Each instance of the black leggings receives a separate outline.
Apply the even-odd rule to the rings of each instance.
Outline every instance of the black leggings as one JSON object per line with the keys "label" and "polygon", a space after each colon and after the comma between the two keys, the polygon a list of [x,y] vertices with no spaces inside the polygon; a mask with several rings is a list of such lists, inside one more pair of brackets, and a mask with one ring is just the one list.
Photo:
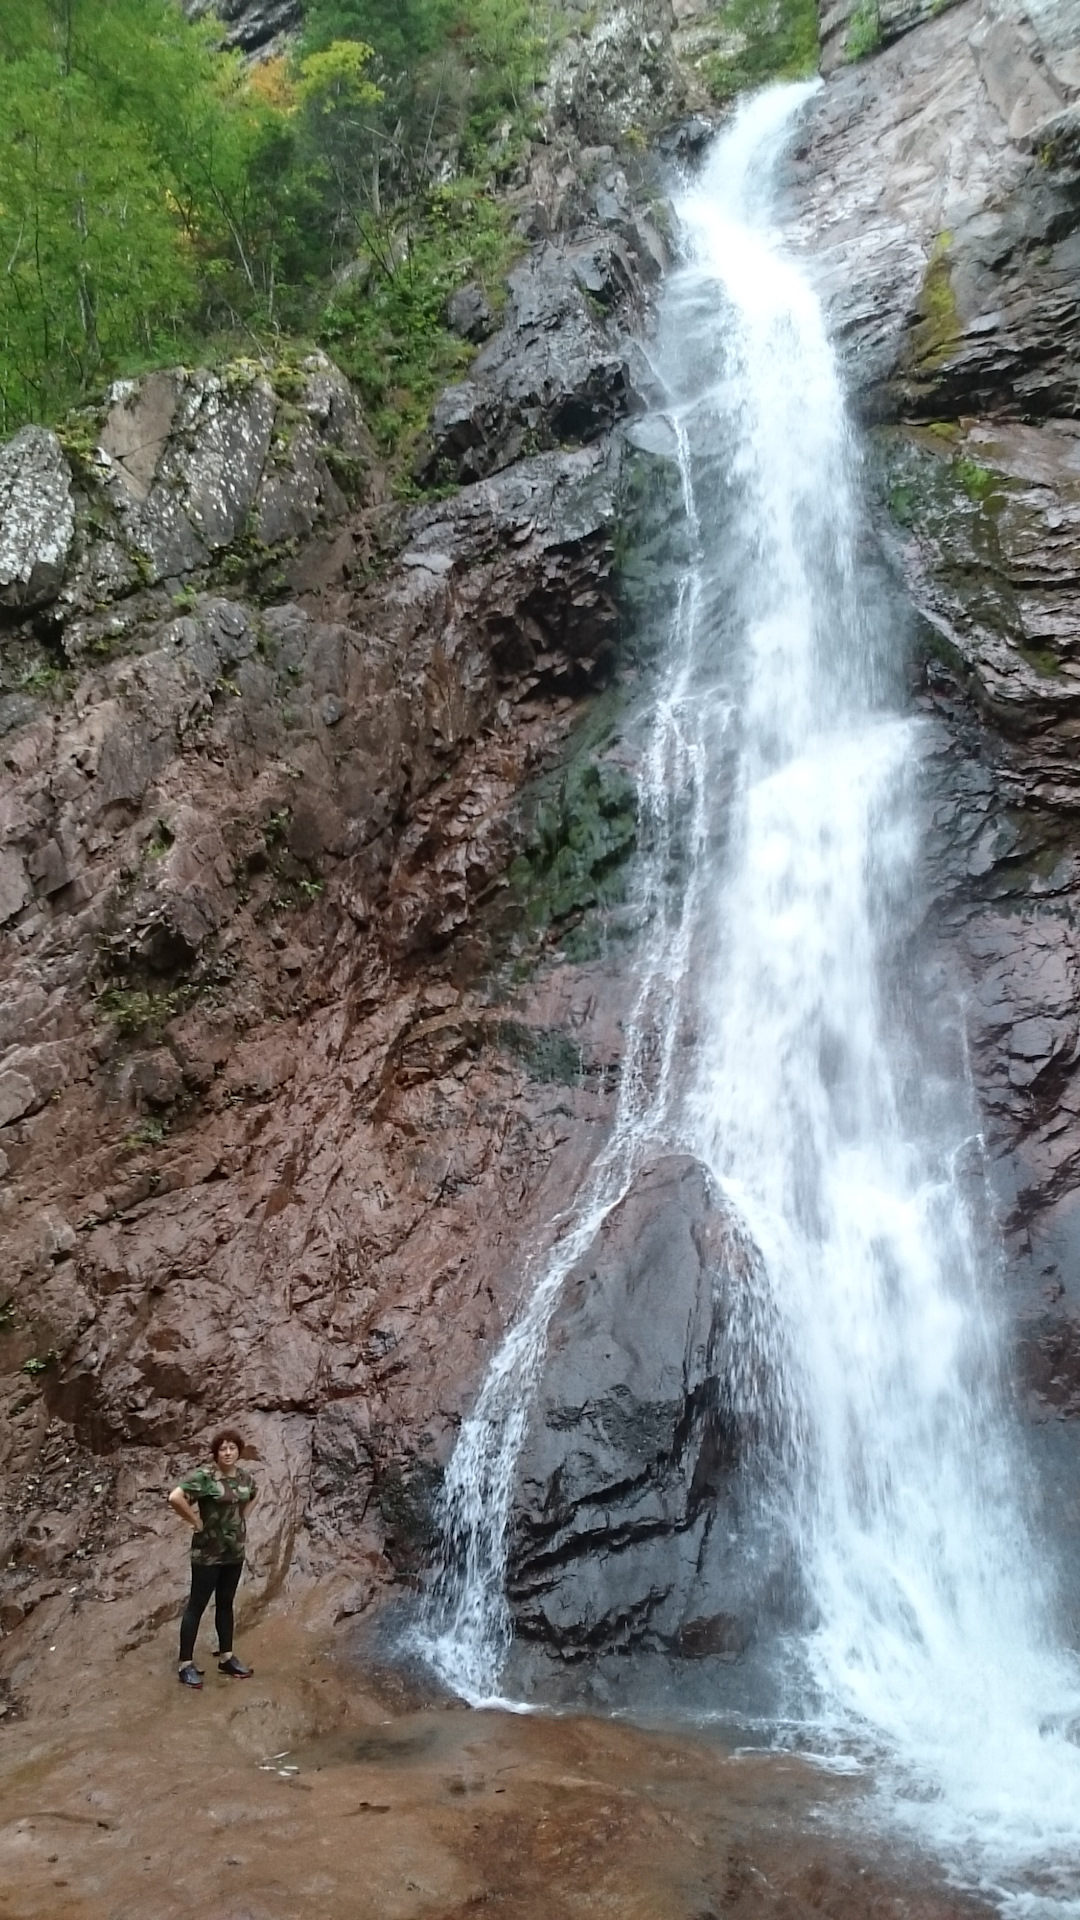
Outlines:
{"label": "black leggings", "polygon": [[190,1597],[181,1621],[180,1634],[180,1661],[182,1665],[192,1661],[200,1621],[211,1595],[215,1595],[215,1621],[219,1651],[225,1653],[231,1652],[233,1645],[233,1601],[243,1568],[243,1561],[213,1565],[192,1564]]}

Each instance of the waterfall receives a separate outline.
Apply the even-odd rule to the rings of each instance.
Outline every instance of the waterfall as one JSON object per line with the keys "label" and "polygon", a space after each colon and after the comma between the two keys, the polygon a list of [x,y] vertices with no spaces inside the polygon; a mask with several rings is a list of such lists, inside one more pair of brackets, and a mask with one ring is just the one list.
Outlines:
{"label": "waterfall", "polygon": [[1050,1604],[1025,1518],[1025,1473],[999,1384],[996,1258],[973,1219],[965,1188],[965,1088],[941,1089],[933,1061],[921,1058],[895,952],[915,874],[920,721],[904,715],[894,617],[858,553],[859,465],[820,308],[808,279],[768,227],[768,177],[801,95],[783,88],[749,102],[680,206],[690,263],[670,286],[664,324],[673,409],[698,459],[691,472],[709,577],[701,599],[723,608],[725,639],[738,680],[739,770],[723,872],[703,891],[698,1051],[683,1118],[686,1137],[733,1197],[762,1251],[783,1343],[768,1374],[799,1422],[786,1515],[816,1620],[804,1648],[823,1714],[839,1728],[858,1729],[891,1760],[894,1806],[947,1851],[994,1879],[1027,1858],[1056,1869],[1066,1848],[1080,1866],[1080,1755],[1059,1729],[1078,1703],[1074,1674],[1054,1648]]}
{"label": "waterfall", "polygon": [[[859,459],[817,296],[770,224],[773,174],[808,88],[774,88],[744,105],[677,206],[686,260],[666,288],[656,361],[679,454],[693,555],[673,625],[646,768],[648,942],[613,1135],[491,1369],[449,1468],[445,1517],[454,1550],[427,1626],[428,1654],[467,1698],[492,1697],[511,1633],[503,1587],[514,1470],[561,1282],[629,1181],[644,1141],[673,1134],[710,1167],[760,1248],[769,1294],[759,1336],[773,1341],[768,1375],[791,1458],[771,1519],[795,1546],[809,1622],[797,1644],[803,1712],[873,1758],[878,1800],[966,1876],[1030,1913],[1080,1911],[1080,1752],[1067,1736],[1080,1699],[1073,1663],[1055,1646],[1052,1597],[1037,1572],[1043,1556],[1028,1527],[1025,1467],[999,1377],[998,1260],[969,1200],[974,1108],[959,1069],[943,1068],[919,1041],[919,986],[902,964],[917,878],[921,721],[904,711],[901,632],[860,545]],[[690,879],[676,896],[664,881],[673,834],[686,836]],[[689,1071],[676,1059],[677,1008],[697,1037]],[[720,759],[737,767],[734,795],[717,796]]]}

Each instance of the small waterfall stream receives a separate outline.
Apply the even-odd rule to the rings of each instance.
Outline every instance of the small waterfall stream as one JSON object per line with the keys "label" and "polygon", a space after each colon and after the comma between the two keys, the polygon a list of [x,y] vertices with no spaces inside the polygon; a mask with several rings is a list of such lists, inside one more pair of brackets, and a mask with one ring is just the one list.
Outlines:
{"label": "small waterfall stream", "polygon": [[[656,361],[678,450],[694,559],[679,598],[646,761],[648,940],[614,1132],[494,1362],[449,1468],[446,1498],[448,1564],[429,1613],[425,1651],[449,1682],[472,1701],[495,1698],[511,1630],[503,1585],[514,1472],[561,1282],[627,1186],[646,1142],[674,1137],[709,1165],[760,1247],[769,1290],[754,1337],[768,1348],[769,1415],[787,1431],[789,1465],[770,1520],[794,1545],[807,1597],[808,1624],[795,1650],[800,1712],[874,1760],[879,1801],[968,1877],[1029,1913],[1080,1911],[1080,1753],[1066,1735],[1080,1702],[1074,1665],[1054,1645],[1051,1604],[1025,1517],[1025,1473],[998,1380],[995,1260],[974,1223],[963,1178],[974,1125],[966,1089],[919,1056],[896,956],[915,876],[920,722],[904,714],[899,637],[859,553],[858,459],[817,297],[769,224],[773,173],[807,89],[782,87],[747,102],[678,206],[687,262],[667,286]],[[683,1014],[697,1036],[688,1076],[675,1046]],[[691,877],[676,894],[666,880],[676,839]],[[716,799],[718,766],[736,764],[735,798]]]}

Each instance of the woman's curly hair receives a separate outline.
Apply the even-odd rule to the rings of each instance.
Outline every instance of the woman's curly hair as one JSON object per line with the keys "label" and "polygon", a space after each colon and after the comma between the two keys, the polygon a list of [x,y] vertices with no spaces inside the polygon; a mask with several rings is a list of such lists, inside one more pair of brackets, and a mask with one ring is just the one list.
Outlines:
{"label": "woman's curly hair", "polygon": [[243,1435],[235,1428],[224,1428],[213,1437],[210,1450],[212,1458],[216,1461],[220,1447],[226,1442],[230,1441],[235,1444],[241,1457],[244,1453],[246,1444]]}

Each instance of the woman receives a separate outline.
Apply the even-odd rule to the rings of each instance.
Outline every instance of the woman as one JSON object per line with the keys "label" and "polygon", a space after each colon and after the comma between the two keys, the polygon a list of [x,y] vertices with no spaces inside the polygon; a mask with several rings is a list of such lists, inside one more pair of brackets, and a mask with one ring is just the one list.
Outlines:
{"label": "woman", "polygon": [[202,1687],[202,1671],[194,1664],[194,1649],[200,1621],[212,1593],[215,1599],[215,1622],[218,1639],[218,1671],[227,1677],[249,1678],[253,1670],[238,1660],[233,1652],[233,1601],[244,1563],[246,1513],[256,1496],[255,1482],[248,1470],[239,1464],[245,1441],[236,1430],[226,1429],[215,1436],[211,1448],[212,1467],[201,1467],[185,1477],[168,1495],[169,1504],[192,1528],[190,1597],[181,1622],[178,1678],[182,1685],[197,1689]]}

